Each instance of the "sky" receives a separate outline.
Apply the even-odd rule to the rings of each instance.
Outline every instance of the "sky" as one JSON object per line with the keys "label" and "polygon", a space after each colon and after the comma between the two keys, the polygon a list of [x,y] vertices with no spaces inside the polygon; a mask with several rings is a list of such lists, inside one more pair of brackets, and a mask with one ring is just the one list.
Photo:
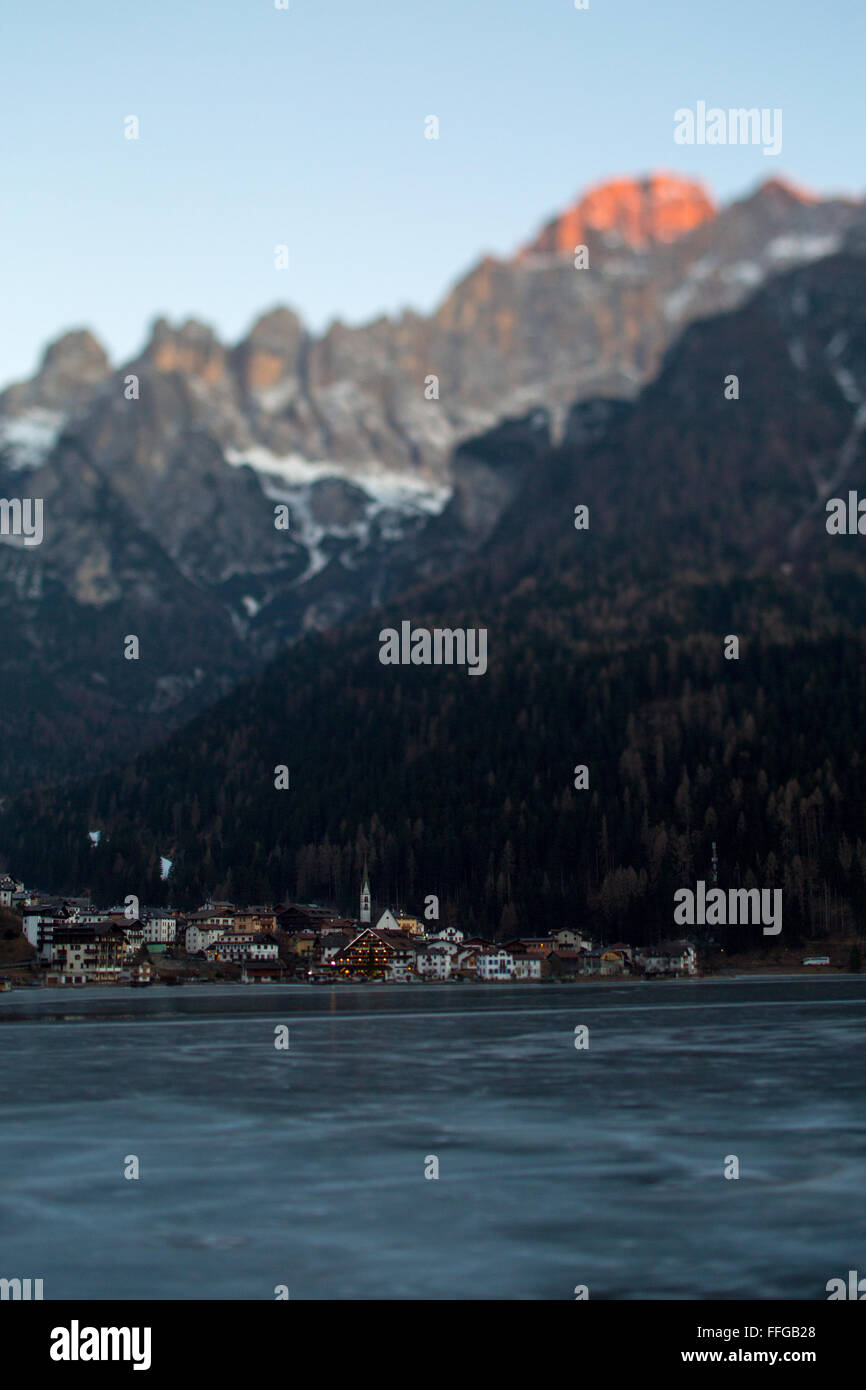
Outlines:
{"label": "sky", "polygon": [[[741,195],[766,177],[786,176],[821,193],[863,194],[865,0],[591,0],[584,11],[571,0],[292,0],[281,10],[277,0],[40,0],[8,7],[0,23],[0,187],[2,191],[0,385],[31,375],[47,343],[70,328],[90,327],[117,363],[139,350],[155,317],[202,319],[230,343],[241,337],[260,314],[281,302],[293,306],[316,332],[336,318],[352,324],[409,307],[428,313],[482,254],[508,255],[579,192],[607,178],[661,169],[701,178],[721,202]],[[782,108],[783,150],[773,158],[754,146],[683,146],[673,142],[674,112],[703,100],[710,106]],[[439,118],[439,140],[424,138],[429,115]],[[125,139],[125,119],[138,117],[139,139]],[[274,265],[277,245],[288,247],[287,269]]]}

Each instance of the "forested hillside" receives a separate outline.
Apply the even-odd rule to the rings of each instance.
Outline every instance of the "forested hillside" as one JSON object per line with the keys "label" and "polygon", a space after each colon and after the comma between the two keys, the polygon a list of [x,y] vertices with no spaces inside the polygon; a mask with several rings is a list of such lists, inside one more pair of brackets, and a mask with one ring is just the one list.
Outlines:
{"label": "forested hillside", "polygon": [[[337,632],[309,638],[156,750],[92,784],[27,794],[10,808],[0,827],[2,850],[16,872],[47,887],[191,905],[210,893],[239,901],[291,897],[355,904],[361,865],[368,856],[375,897],[419,910],[427,893],[440,895],[444,918],[505,935],[581,921],[609,939],[649,940],[671,933],[673,892],[708,874],[715,841],[721,885],[783,888],[785,941],[862,927],[866,847],[858,733],[866,703],[866,537],[827,534],[825,501],[866,485],[862,434],[866,421],[866,259],[836,256],[773,281],[741,311],[694,326],[669,353],[660,376],[633,405],[582,403],[560,448],[539,461],[481,555],[463,573],[408,594],[386,611]],[[490,667],[475,679],[462,667],[380,665],[379,631],[406,619],[421,627],[485,627]],[[728,929],[731,945],[752,943],[755,929]],[[290,768],[289,790],[274,788],[274,769]],[[589,507],[589,529],[574,529],[577,505]],[[574,789],[574,768],[588,767],[589,789]],[[159,878],[159,855],[175,861],[170,881]],[[725,659],[728,636],[739,637],[739,660]],[[726,398],[725,381],[734,374],[740,398]]]}

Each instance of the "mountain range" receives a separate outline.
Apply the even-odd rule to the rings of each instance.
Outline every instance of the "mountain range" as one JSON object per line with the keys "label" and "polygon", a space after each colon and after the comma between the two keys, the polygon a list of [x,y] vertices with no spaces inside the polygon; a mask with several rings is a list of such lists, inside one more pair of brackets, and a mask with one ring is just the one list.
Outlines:
{"label": "mountain range", "polygon": [[[115,366],[88,330],[69,332],[48,347],[35,377],[0,393],[0,493],[44,499],[44,541],[30,548],[5,535],[0,550],[0,691],[5,733],[0,759],[0,795],[97,771],[158,742],[302,638],[347,625],[406,591],[462,572],[524,503],[528,482],[557,448],[583,448],[624,418],[690,324],[734,310],[770,279],[856,244],[863,234],[864,204],[849,198],[819,199],[776,179],[721,210],[695,181],[662,174],[604,183],[561,211],[509,259],[484,258],[463,277],[430,317],[408,313],[354,328],[336,323],[317,338],[288,307],[271,310],[234,346],[223,345],[205,324],[156,322],[142,352]],[[772,550],[781,544],[773,525],[754,542]],[[139,637],[139,660],[123,657],[128,635]],[[613,503],[610,489],[598,496],[599,522]],[[279,506],[288,506],[288,530],[274,526]],[[586,266],[575,267],[577,247],[585,247]],[[520,524],[539,525],[531,508]]]}
{"label": "mountain range", "polygon": [[[196,903],[208,893],[242,900],[314,895],[351,905],[365,860],[383,900],[412,903],[437,893],[446,918],[500,935],[574,922],[577,905],[604,938],[648,939],[670,932],[672,892],[709,874],[715,848],[721,884],[782,888],[787,941],[861,928],[866,866],[858,735],[866,694],[866,572],[862,536],[829,534],[827,500],[866,490],[866,235],[854,220],[837,246],[763,281],[747,298],[691,323],[669,344],[652,379],[628,397],[578,395],[557,428],[550,403],[500,424],[454,451],[452,495],[429,534],[494,479],[499,485],[470,546],[438,575],[417,573],[377,609],[305,637],[158,747],[91,781],[22,794],[0,822],[0,846],[19,872],[60,889],[88,885],[101,897]],[[486,629],[489,666],[478,680],[459,667],[385,667],[379,660],[380,632],[408,620],[413,626]],[[290,788],[276,789],[274,771],[290,768]],[[170,881],[160,879],[160,856],[174,861]],[[684,235],[708,235],[723,213]],[[575,508],[586,508],[587,526],[575,526]],[[765,188],[758,204],[784,196]]]}

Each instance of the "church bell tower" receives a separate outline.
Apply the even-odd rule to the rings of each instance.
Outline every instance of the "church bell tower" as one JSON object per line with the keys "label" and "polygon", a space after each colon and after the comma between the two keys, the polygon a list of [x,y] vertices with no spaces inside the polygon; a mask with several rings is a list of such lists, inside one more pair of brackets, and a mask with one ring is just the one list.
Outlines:
{"label": "church bell tower", "polygon": [[364,878],[360,898],[360,917],[359,919],[362,924],[371,924],[371,896],[367,866],[367,862],[365,859],[364,874]]}

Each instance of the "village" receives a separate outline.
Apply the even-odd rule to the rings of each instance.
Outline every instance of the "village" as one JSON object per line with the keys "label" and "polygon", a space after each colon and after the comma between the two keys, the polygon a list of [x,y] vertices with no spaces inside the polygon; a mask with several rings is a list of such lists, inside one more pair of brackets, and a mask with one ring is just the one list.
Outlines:
{"label": "village", "polygon": [[699,969],[694,943],[678,939],[639,949],[621,941],[599,946],[578,928],[565,928],[546,936],[524,936],[501,943],[466,934],[458,927],[421,919],[394,908],[385,908],[373,923],[371,887],[365,873],[357,918],[347,918],[314,903],[240,907],[226,902],[207,902],[197,911],[183,913],[164,908],[139,907],[135,900],[104,910],[83,899],[49,897],[27,889],[11,876],[0,877],[0,908],[19,916],[24,947],[14,968],[0,978],[0,988],[124,984],[134,987],[224,980],[248,984],[305,983],[565,982],[582,978],[695,976]]}

